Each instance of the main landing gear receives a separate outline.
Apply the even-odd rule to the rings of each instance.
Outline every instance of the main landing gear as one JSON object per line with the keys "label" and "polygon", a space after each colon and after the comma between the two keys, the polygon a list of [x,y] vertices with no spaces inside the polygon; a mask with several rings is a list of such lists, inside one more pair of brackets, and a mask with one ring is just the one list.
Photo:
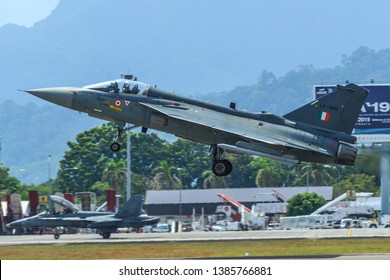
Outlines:
{"label": "main landing gear", "polygon": [[104,239],[109,239],[111,234],[110,232],[103,232],[100,234],[103,238]]}
{"label": "main landing gear", "polygon": [[232,171],[233,167],[231,162],[225,159],[223,159],[223,154],[224,150],[220,148],[217,147],[217,145],[212,145],[211,148],[211,156],[213,157],[212,170],[214,174],[215,175],[220,177],[229,175]]}
{"label": "main landing gear", "polygon": [[101,236],[102,236],[103,239],[109,239],[111,235],[111,233],[114,233],[118,230],[115,228],[105,228],[101,230],[100,231],[99,229],[97,233]]}

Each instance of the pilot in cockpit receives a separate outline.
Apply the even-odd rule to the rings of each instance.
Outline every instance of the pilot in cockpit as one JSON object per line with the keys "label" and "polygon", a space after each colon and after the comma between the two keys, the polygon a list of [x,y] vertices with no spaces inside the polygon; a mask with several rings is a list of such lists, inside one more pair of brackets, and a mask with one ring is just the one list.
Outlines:
{"label": "pilot in cockpit", "polygon": [[119,87],[117,82],[115,81],[116,82],[112,82],[109,87],[110,91],[113,91],[115,93],[119,93]]}
{"label": "pilot in cockpit", "polygon": [[138,84],[134,84],[136,85],[131,89],[131,93],[134,94],[138,94],[140,91],[138,87]]}
{"label": "pilot in cockpit", "polygon": [[56,215],[60,214],[60,212],[56,210],[56,209],[53,205],[53,208],[52,206],[48,212],[50,215]]}
{"label": "pilot in cockpit", "polygon": [[125,93],[131,93],[130,86],[128,83],[124,83],[123,87],[122,88],[122,92]]}
{"label": "pilot in cockpit", "polygon": [[140,91],[138,87],[138,83],[137,85],[136,83],[132,89],[130,89],[130,85],[128,83],[124,83],[124,84],[122,88],[122,92],[124,93],[135,94],[135,95],[139,93]]}

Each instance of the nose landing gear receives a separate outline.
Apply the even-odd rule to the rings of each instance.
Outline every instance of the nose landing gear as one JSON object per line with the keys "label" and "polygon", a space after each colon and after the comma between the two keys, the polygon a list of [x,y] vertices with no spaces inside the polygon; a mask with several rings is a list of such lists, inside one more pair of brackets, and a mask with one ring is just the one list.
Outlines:
{"label": "nose landing gear", "polygon": [[119,143],[117,142],[121,136],[122,134],[125,130],[125,125],[124,123],[120,123],[117,129],[117,134],[115,138],[114,137],[114,142],[110,145],[110,149],[114,152],[116,152],[120,151],[121,147]]}
{"label": "nose landing gear", "polygon": [[133,129],[137,127],[138,126],[133,126],[125,128],[126,123],[119,123],[118,126],[117,130],[117,134],[115,138],[113,143],[111,143],[110,148],[113,152],[119,152],[121,148],[121,146],[118,142],[123,132],[132,130]]}
{"label": "nose landing gear", "polygon": [[110,149],[114,152],[116,152],[120,151],[121,146],[120,145],[118,142],[115,142],[110,145]]}

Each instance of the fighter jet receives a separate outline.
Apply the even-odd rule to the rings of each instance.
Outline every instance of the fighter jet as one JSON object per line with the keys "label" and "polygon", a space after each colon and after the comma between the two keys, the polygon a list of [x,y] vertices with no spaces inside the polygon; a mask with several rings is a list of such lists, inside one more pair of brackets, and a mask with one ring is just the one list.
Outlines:
{"label": "fighter jet", "polygon": [[[108,239],[111,233],[116,232],[118,228],[127,227],[142,227],[146,225],[153,225],[158,223],[159,218],[146,215],[142,210],[143,200],[142,196],[139,195],[131,197],[122,208],[117,213],[105,212],[81,211],[77,206],[63,198],[51,195],[50,200],[64,207],[64,212],[60,213],[56,213],[55,210],[46,211],[34,216],[18,220],[5,225],[10,229],[23,228],[50,227],[50,228],[67,227],[86,228],[97,229],[104,239]],[[54,238],[57,239],[60,237],[60,232],[56,229],[54,232]]]}
{"label": "fighter jet", "polygon": [[[225,176],[231,173],[233,166],[224,156],[224,152],[238,153],[265,157],[278,160],[285,164],[310,163],[353,165],[357,155],[357,149],[353,146],[357,139],[351,135],[364,101],[368,93],[366,89],[351,83],[344,86],[337,86],[337,90],[305,105],[283,116],[279,116],[268,112],[253,113],[237,109],[235,102],[226,107],[178,95],[140,82],[131,75],[122,75],[122,79],[80,87],[64,87],[33,89],[25,91],[47,101],[90,115],[97,118],[114,122],[118,128],[116,139],[120,137],[127,123],[142,127],[142,132],[146,132],[149,128],[168,133],[184,138],[210,145],[210,155],[213,161],[212,170],[216,176]],[[120,145],[116,141],[111,144],[111,149],[116,152],[120,150]]]}

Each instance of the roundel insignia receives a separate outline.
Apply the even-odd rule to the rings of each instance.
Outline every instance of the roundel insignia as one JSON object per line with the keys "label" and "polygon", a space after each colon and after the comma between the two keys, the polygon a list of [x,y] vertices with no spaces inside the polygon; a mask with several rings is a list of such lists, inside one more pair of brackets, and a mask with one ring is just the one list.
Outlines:
{"label": "roundel insignia", "polygon": [[121,107],[122,105],[122,101],[118,99],[116,101],[115,99],[114,105],[117,107]]}

